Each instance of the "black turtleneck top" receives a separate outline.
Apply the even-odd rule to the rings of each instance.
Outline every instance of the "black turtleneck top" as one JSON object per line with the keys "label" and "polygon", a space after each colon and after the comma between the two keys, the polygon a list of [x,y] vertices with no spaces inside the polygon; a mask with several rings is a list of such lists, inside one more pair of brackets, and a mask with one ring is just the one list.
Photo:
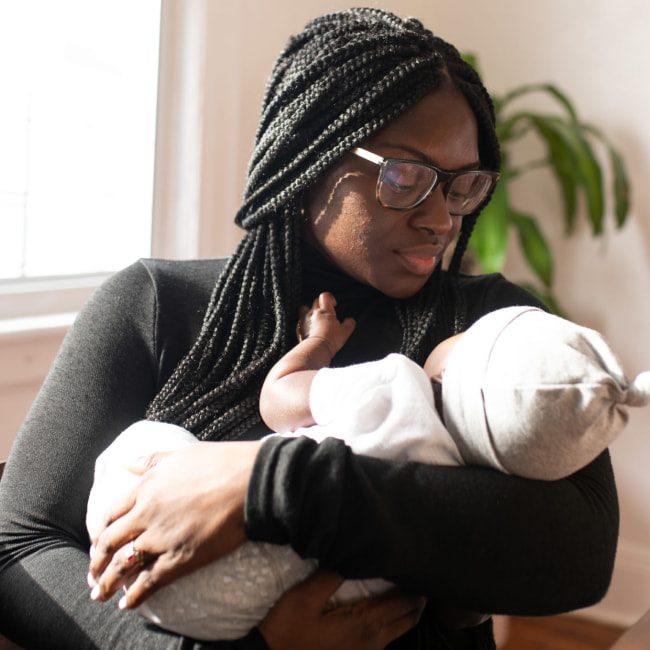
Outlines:
{"label": "black turtleneck top", "polygon": [[[307,439],[268,439],[258,455],[247,496],[246,527],[251,539],[291,545],[295,550],[348,577],[380,576],[438,602],[478,612],[545,615],[586,606],[602,598],[609,584],[616,547],[618,512],[613,474],[607,452],[575,475],[555,483],[531,481],[476,467],[439,467],[354,456],[342,442],[333,439],[318,445]],[[195,340],[215,281],[224,266],[224,259],[178,262],[143,260],[108,279],[81,311],[16,439],[0,488],[0,632],[29,648],[210,648],[258,650],[267,648],[257,630],[238,642],[199,643],[158,629],[136,613],[118,611],[118,596],[105,605],[91,601],[86,583],[89,544],[84,519],[95,458],[126,426],[143,417],[146,407]],[[400,348],[401,332],[392,301],[373,289],[351,281],[313,253],[305,257],[303,297],[307,305],[324,289],[335,293],[341,314],[357,318],[356,332],[335,360],[336,366],[381,357]],[[503,306],[535,302],[529,295],[497,275],[459,278],[469,324],[484,313]],[[416,629],[390,646],[395,649],[484,647],[486,627],[455,633],[440,631],[428,608]],[[266,432],[260,427],[248,436],[255,439]]]}

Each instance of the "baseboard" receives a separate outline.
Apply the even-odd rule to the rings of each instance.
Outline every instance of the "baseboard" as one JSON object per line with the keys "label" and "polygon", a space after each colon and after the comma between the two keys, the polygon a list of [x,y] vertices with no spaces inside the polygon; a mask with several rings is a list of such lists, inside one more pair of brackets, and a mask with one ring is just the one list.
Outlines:
{"label": "baseboard", "polygon": [[620,539],[612,583],[607,595],[599,604],[580,611],[576,614],[601,622],[624,627],[629,627],[645,614],[650,607],[650,547]]}

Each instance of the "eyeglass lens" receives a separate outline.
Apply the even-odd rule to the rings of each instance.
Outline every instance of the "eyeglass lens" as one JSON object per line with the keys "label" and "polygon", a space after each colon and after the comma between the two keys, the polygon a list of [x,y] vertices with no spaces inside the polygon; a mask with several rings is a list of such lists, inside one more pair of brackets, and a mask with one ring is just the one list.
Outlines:
{"label": "eyeglass lens", "polygon": [[[436,170],[422,164],[400,161],[388,165],[385,169],[380,181],[378,190],[381,203],[387,207],[406,209],[414,206],[424,200],[436,183],[437,175]],[[477,171],[469,171],[451,179],[446,188],[446,202],[450,214],[462,216],[469,214],[477,208],[486,196],[494,181],[492,175]]]}

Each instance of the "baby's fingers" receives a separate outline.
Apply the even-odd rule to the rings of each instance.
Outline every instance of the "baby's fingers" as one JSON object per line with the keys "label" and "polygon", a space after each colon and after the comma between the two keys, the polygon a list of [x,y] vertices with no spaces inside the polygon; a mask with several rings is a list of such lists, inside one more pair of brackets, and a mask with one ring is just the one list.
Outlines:
{"label": "baby's fingers", "polygon": [[324,292],[319,295],[317,302],[317,306],[324,311],[328,312],[335,313],[335,309],[337,302],[333,294],[329,292]]}
{"label": "baby's fingers", "polygon": [[350,317],[346,317],[342,323],[342,327],[343,333],[346,341],[354,330],[356,326],[356,322],[354,318]]}

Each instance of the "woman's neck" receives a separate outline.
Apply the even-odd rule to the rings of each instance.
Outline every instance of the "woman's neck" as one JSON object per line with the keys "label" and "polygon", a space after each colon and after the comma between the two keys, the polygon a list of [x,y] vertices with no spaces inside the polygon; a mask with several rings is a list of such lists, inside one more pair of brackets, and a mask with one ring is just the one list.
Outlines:
{"label": "woman's neck", "polygon": [[350,315],[354,316],[355,306],[366,305],[370,302],[377,302],[390,301],[390,299],[373,287],[360,283],[339,269],[311,244],[303,241],[302,249],[303,271],[303,283],[301,297],[302,304],[310,305],[319,294],[325,291],[331,292],[337,300],[337,314],[340,318]]}

